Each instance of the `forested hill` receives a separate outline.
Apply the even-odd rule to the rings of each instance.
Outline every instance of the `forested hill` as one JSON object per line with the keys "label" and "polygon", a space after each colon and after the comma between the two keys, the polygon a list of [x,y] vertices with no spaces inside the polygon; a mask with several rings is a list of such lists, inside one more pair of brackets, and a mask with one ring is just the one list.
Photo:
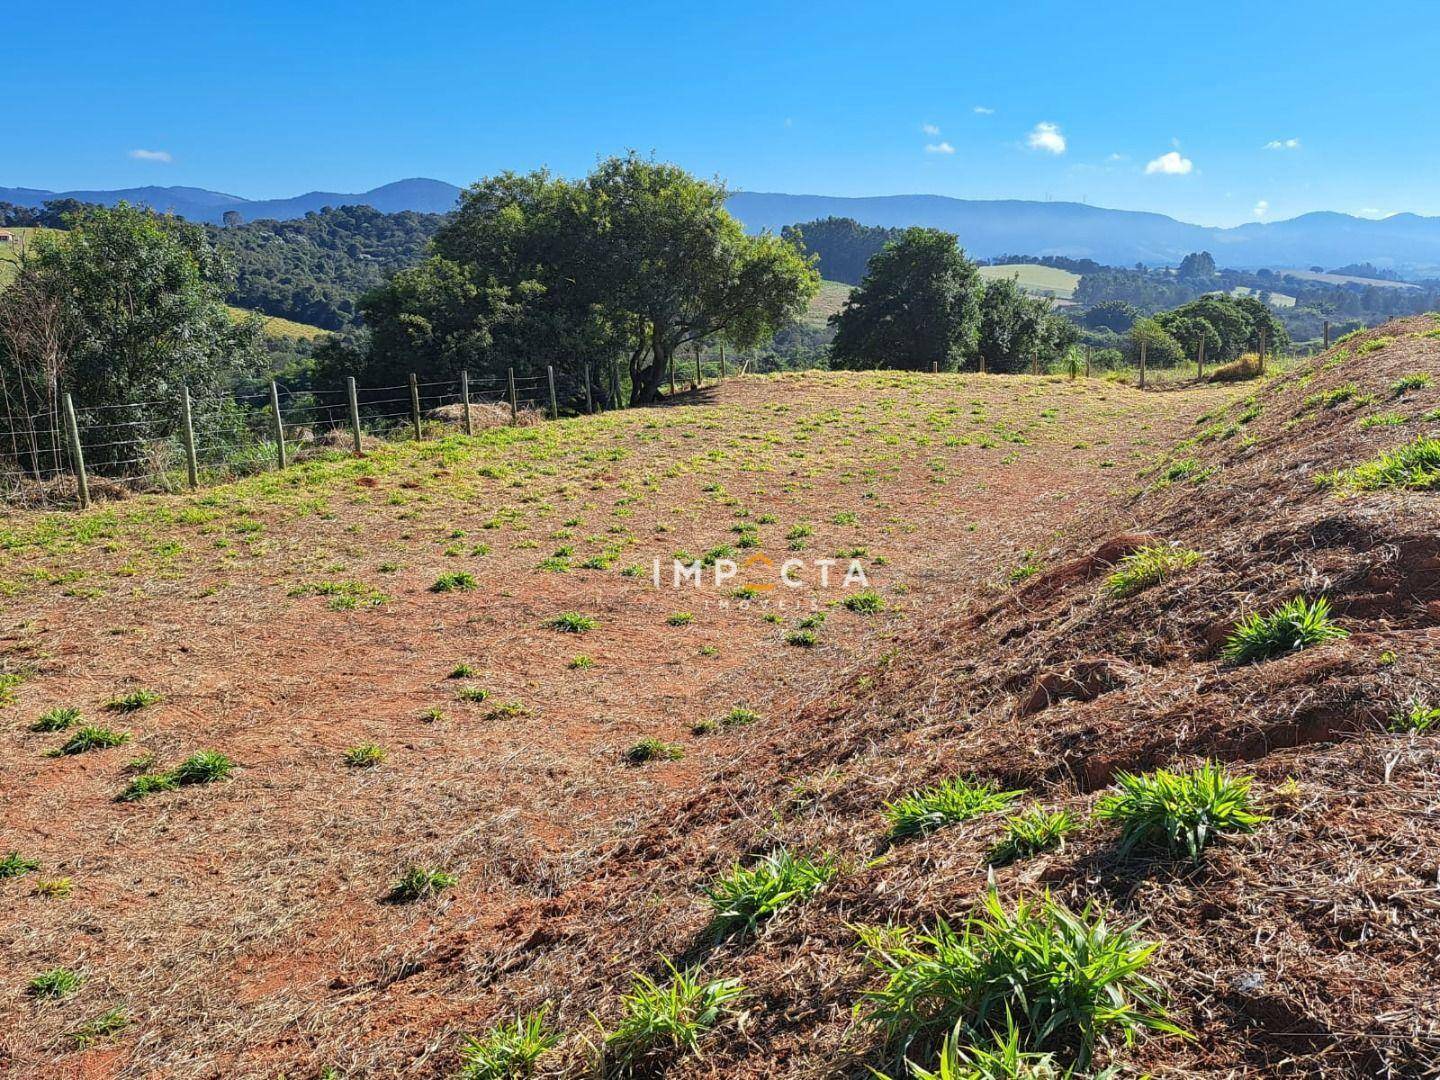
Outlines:
{"label": "forested hill", "polygon": [[236,275],[236,286],[230,298],[235,305],[333,330],[343,329],[353,321],[359,296],[382,282],[388,273],[419,261],[430,238],[445,219],[445,215],[410,212],[384,213],[367,206],[348,206],[307,213],[304,217],[284,221],[266,220],[228,227],[208,226],[212,240],[226,252]]}

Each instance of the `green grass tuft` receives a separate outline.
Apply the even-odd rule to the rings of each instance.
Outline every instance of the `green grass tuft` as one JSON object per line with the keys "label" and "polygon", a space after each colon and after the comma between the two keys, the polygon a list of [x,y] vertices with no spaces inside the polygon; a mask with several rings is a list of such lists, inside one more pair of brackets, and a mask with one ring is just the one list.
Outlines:
{"label": "green grass tuft", "polygon": [[811,896],[835,876],[839,868],[838,861],[829,855],[816,859],[794,855],[783,848],[748,867],[737,864],[704,890],[713,911],[711,930],[718,939],[754,933],[760,923],[782,910]]}
{"label": "green grass tuft", "polygon": [[1008,819],[1003,837],[992,847],[989,856],[992,865],[1004,865],[1022,858],[1028,858],[1045,851],[1063,846],[1064,838],[1082,826],[1067,810],[1048,811],[1040,807],[1032,807]]}
{"label": "green grass tuft", "polygon": [[27,991],[32,997],[53,999],[63,997],[75,991],[84,981],[84,977],[72,970],[64,968],[55,968],[32,977],[27,984]]}
{"label": "green grass tuft", "polygon": [[533,1076],[539,1059],[560,1042],[560,1036],[548,1030],[545,1021],[545,1010],[541,1009],[495,1026],[483,1036],[471,1036],[464,1039],[459,1051],[462,1066],[456,1080],[513,1080]]}
{"label": "green grass tuft", "polygon": [[1322,484],[1341,490],[1364,491],[1397,490],[1427,491],[1440,487],[1440,439],[1421,436],[1411,442],[1350,469],[1322,475],[1319,479]]}
{"label": "green grass tuft", "polygon": [[17,851],[11,851],[3,857],[0,857],[0,879],[4,879],[22,876],[37,871],[41,865],[39,861],[22,855]]}
{"label": "green grass tuft", "polygon": [[393,903],[409,903],[435,896],[445,889],[453,887],[457,881],[456,876],[438,868],[419,866],[410,866],[392,885],[387,898]]}
{"label": "green grass tuft", "polygon": [[1177,773],[1162,769],[1143,775],[1119,772],[1114,780],[1119,790],[1101,797],[1094,812],[1098,820],[1117,822],[1122,830],[1119,848],[1122,855],[1137,849],[1159,850],[1172,855],[1184,853],[1196,861],[1207,844],[1221,832],[1251,832],[1270,819],[1251,805],[1251,780],[1247,777],[1232,777],[1222,766],[1208,762],[1191,772]]}
{"label": "green grass tuft", "polygon": [[1197,551],[1162,544],[1144,546],[1121,559],[1106,580],[1106,590],[1116,598],[1128,597],[1151,587],[1167,578],[1195,565],[1202,558]]}
{"label": "green grass tuft", "polygon": [[131,734],[124,732],[119,732],[103,727],[86,726],[77,730],[60,746],[53,752],[58,756],[79,754],[93,750],[110,748],[130,742]]}
{"label": "green grass tuft", "polygon": [[1440,707],[1429,703],[1419,697],[1410,699],[1390,720],[1390,731],[1423,734],[1434,732],[1440,733]]}
{"label": "green grass tuft", "polygon": [[430,591],[440,593],[455,591],[471,591],[478,588],[478,582],[472,574],[462,571],[441,574],[430,587]]}
{"label": "green grass tuft", "polygon": [[684,757],[684,749],[680,745],[667,743],[655,737],[647,737],[641,739],[628,749],[624,756],[629,763],[637,765],[660,760],[678,760]]}
{"label": "green grass tuft", "polygon": [[118,712],[128,712],[137,711],[157,703],[161,700],[161,695],[152,691],[141,689],[111,699],[105,706],[108,710]]}
{"label": "green grass tuft", "polygon": [[599,624],[595,618],[578,612],[565,612],[547,621],[546,626],[559,631],[569,633],[584,633],[595,629]]}
{"label": "green grass tuft", "polygon": [[884,611],[886,606],[884,598],[876,591],[869,589],[864,589],[847,596],[843,602],[844,607],[851,612],[866,615],[874,614]]}
{"label": "green grass tuft", "polygon": [[1088,1066],[1096,1047],[1107,1044],[1113,1031],[1128,1045],[1145,1030],[1183,1034],[1166,1016],[1160,986],[1143,973],[1156,947],[1137,938],[1138,925],[1116,930],[1092,904],[1076,914],[1046,894],[1038,900],[1021,900],[1008,911],[992,889],[960,932],[941,920],[928,934],[894,926],[860,928],[861,943],[871,963],[887,977],[885,986],[867,993],[870,1019],[881,1026],[889,1045],[902,1055],[935,1053],[953,1029],[980,1040],[1015,1023],[1019,1046],[1034,1051],[1073,1049],[1080,1068]]}
{"label": "green grass tuft", "polygon": [[1267,614],[1254,613],[1237,623],[1224,645],[1221,656],[1226,664],[1239,665],[1266,660],[1287,653],[1348,637],[1350,632],[1331,621],[1329,601],[1322,596],[1313,600],[1296,597]]}
{"label": "green grass tuft", "polygon": [[29,727],[32,732],[52,732],[64,730],[79,722],[81,715],[79,709],[68,707],[54,708],[41,716]]}
{"label": "green grass tuft", "polygon": [[736,1003],[746,992],[738,978],[705,980],[697,967],[678,970],[666,962],[672,977],[663,985],[642,974],[634,975],[632,987],[622,998],[622,1018],[614,1029],[603,1032],[601,1051],[601,1075],[607,1078],[634,1077],[659,1074],[669,1062],[699,1049],[700,1038],[735,1011]]}
{"label": "green grass tuft", "polygon": [[361,744],[348,748],[343,755],[343,760],[345,765],[352,768],[371,768],[383,764],[387,757],[387,750],[375,744]]}
{"label": "green grass tuft", "polygon": [[890,836],[895,839],[917,836],[985,814],[1003,810],[1024,791],[1002,791],[992,782],[972,782],[958,776],[929,788],[910,793],[885,806],[885,811],[890,824]]}

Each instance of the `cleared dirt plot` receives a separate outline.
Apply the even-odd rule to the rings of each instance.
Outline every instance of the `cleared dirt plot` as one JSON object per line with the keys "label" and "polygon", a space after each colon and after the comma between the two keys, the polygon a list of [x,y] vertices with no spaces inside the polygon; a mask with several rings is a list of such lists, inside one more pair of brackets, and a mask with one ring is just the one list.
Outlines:
{"label": "cleared dirt plot", "polygon": [[[1155,942],[1137,977],[1115,975],[1120,1014],[1078,999],[1037,1049],[1163,1075],[1420,1075],[1440,1059],[1434,734],[1440,597],[1430,438],[1440,434],[1438,323],[1420,318],[1352,339],[1274,382],[1145,393],[1096,379],[813,373],[733,379],[672,405],[333,456],[189,497],[139,497],[82,514],[16,515],[0,521],[3,826],[0,831],[0,1063],[22,1076],[506,1076],[485,1064],[539,1055],[539,1075],[908,1076],[903,1057],[935,1070],[953,1024],[1005,1031],[1005,1010],[977,1015],[985,982],[936,922],[983,945],[992,975],[1020,962],[1006,941],[1085,940],[1123,967]],[[670,587],[673,557],[743,565],[724,587]],[[911,993],[941,952],[957,964],[950,981]],[[801,588],[768,588],[785,559],[799,559]],[[1012,1019],[1032,1041],[1047,1019],[1015,1004]],[[1295,620],[1266,619],[1297,596],[1313,605]],[[1227,644],[1249,616],[1244,658]],[[853,560],[867,580],[838,581]]]}

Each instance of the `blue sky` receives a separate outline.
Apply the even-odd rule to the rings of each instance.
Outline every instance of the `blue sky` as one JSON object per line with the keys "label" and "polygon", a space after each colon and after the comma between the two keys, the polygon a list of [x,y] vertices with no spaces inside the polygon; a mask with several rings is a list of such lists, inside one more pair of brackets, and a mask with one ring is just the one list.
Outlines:
{"label": "blue sky", "polygon": [[1440,22],[1435,5],[1416,3],[1153,3],[715,4],[630,2],[543,4],[351,2],[61,3],[9,10],[0,91],[8,106],[0,150],[0,185],[62,189],[184,184],[267,198],[310,190],[357,191],[411,175],[463,183],[504,168],[583,173],[599,156],[633,147],[749,190],[848,195],[930,193],[982,198],[1062,199],[1161,212],[1206,225],[1277,219],[1320,208],[1375,215],[1404,210],[1440,215],[1440,141],[1432,136],[1440,93]]}

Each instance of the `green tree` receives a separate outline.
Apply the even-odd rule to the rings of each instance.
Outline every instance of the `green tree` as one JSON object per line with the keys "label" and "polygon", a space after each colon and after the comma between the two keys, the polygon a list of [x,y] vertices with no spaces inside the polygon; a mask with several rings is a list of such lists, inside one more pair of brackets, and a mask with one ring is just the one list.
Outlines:
{"label": "green tree", "polygon": [[411,370],[448,376],[463,368],[497,377],[513,366],[519,374],[539,373],[547,363],[574,374],[582,363],[620,361],[628,366],[633,403],[654,400],[677,350],[685,345],[720,338],[740,347],[758,344],[795,318],[818,289],[819,275],[791,244],[769,234],[750,238],[724,209],[726,190],[718,183],[699,180],[678,168],[629,155],[603,161],[585,180],[568,181],[540,172],[489,177],[465,191],[456,214],[435,235],[432,258],[412,273],[402,273],[361,302],[373,338],[366,371],[387,372],[403,361]]}
{"label": "green tree", "polygon": [[1014,279],[1001,279],[987,283],[981,298],[977,351],[984,360],[986,370],[993,372],[1028,371],[1033,359],[1038,359],[1043,369],[1074,340],[1074,333],[1068,322],[1052,314],[1049,298],[1027,296]]}
{"label": "green tree", "polygon": [[[175,399],[183,383],[201,403],[218,398],[238,376],[258,366],[261,357],[259,320],[234,320],[223,300],[231,281],[224,262],[199,226],[122,204],[112,208],[84,207],[67,217],[68,231],[38,237],[24,254],[15,282],[0,295],[0,368],[11,391],[54,410],[62,393],[71,392],[80,408]],[[167,432],[175,410],[154,408],[141,415],[148,421],[106,439],[108,453],[96,457],[117,460],[131,452],[126,444]]]}
{"label": "green tree", "polygon": [[944,370],[957,370],[972,354],[979,325],[979,307],[982,285],[975,265],[966,258],[953,234],[936,229],[910,227],[871,258],[865,277],[839,313],[830,318],[837,331],[831,347],[831,366],[842,368],[893,368],[927,371],[934,362]]}

